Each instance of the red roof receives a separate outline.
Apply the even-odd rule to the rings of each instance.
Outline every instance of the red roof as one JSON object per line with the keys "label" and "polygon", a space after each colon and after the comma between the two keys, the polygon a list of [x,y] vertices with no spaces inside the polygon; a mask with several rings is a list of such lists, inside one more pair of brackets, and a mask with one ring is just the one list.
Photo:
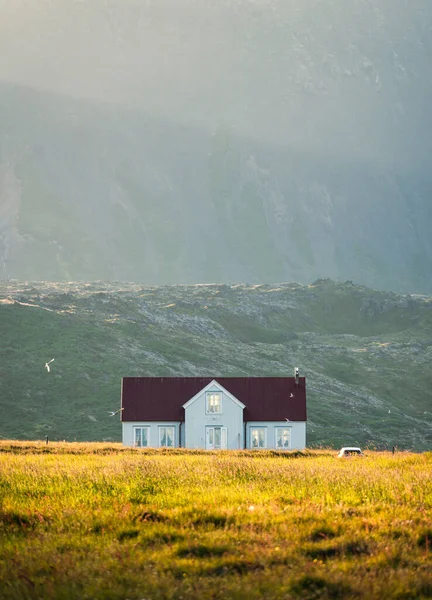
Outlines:
{"label": "red roof", "polygon": [[268,377],[234,378],[217,377],[211,378],[186,377],[124,377],[122,381],[122,421],[184,421],[185,415],[184,404],[214,380],[220,384],[245,406],[243,418],[247,421],[306,421],[306,381],[304,377],[300,377],[297,385],[294,377],[284,377],[272,378]]}

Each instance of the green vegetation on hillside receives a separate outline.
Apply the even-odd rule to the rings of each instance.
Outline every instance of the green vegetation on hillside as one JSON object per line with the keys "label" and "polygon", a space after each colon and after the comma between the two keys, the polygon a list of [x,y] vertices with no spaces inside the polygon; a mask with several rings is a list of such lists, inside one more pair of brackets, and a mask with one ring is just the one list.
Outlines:
{"label": "green vegetation on hillside", "polygon": [[287,453],[239,451],[212,452],[126,449],[114,444],[39,444],[0,442],[0,598],[6,600],[65,600],[216,599],[314,600],[431,599],[432,535],[431,453],[420,454],[368,452],[364,458],[337,459],[332,452]]}
{"label": "green vegetation on hillside", "polygon": [[[125,376],[290,376],[296,365],[307,379],[308,411],[307,442],[309,446],[358,444],[386,448],[397,447],[425,450],[432,446],[432,299],[380,292],[352,284],[319,280],[308,286],[291,283],[270,286],[214,285],[148,287],[136,284],[105,283],[77,284],[6,282],[0,288],[0,410],[4,417],[0,423],[0,437],[20,439],[42,439],[47,435],[52,439],[74,441],[120,441],[121,431],[119,420],[108,417],[108,411],[120,405],[120,379]],[[47,374],[43,364],[54,357],[52,372]]]}

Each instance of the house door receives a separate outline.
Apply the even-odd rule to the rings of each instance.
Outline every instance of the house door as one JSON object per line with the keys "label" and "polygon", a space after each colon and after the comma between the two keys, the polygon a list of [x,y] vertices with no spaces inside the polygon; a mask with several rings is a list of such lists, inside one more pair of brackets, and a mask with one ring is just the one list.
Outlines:
{"label": "house door", "polygon": [[227,427],[206,427],[206,449],[227,449]]}

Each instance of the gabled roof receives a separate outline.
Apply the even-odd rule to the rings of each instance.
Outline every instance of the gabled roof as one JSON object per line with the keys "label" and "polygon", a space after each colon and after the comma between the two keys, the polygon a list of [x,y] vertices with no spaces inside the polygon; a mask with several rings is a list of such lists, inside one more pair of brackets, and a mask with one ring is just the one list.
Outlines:
{"label": "gabled roof", "polygon": [[202,393],[204,393],[215,388],[215,387],[225,394],[236,404],[243,409],[245,408],[245,405],[232,395],[230,392],[214,379],[187,402],[183,406],[184,409],[186,409],[200,397]]}
{"label": "gabled roof", "polygon": [[124,377],[122,381],[122,421],[184,421],[185,417],[184,405],[214,380],[245,406],[243,414],[243,421],[306,421],[306,382],[304,377],[300,377],[297,386],[294,377],[280,377],[276,378],[256,377],[231,378],[219,377],[211,378],[189,377],[185,378],[175,377]]}

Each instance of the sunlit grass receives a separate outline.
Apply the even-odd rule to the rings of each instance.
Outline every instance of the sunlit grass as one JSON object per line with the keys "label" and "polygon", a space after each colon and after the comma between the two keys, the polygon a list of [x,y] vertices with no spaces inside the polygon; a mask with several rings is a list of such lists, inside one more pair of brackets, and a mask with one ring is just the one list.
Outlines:
{"label": "sunlit grass", "polygon": [[336,459],[334,452],[325,450],[288,454],[265,452],[142,451],[113,444],[48,444],[24,442],[0,442],[0,597],[13,600],[31,598],[87,599],[196,598],[399,598],[432,598],[432,454],[410,454],[368,453],[365,458]]}

